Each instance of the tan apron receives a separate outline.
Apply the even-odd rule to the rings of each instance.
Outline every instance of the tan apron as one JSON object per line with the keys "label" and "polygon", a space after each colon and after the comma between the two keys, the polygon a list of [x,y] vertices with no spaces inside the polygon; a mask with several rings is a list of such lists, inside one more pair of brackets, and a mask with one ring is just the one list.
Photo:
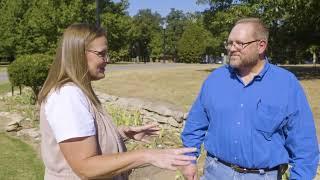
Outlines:
{"label": "tan apron", "polygon": [[[52,131],[48,123],[45,113],[44,108],[44,104],[42,104],[40,110],[40,120],[41,142],[41,153],[43,161],[45,165],[45,173],[44,180],[81,180],[73,171],[66,161],[60,149],[58,144],[55,139]],[[117,129],[111,120],[111,118],[106,112],[100,113],[93,113],[93,106],[89,103],[91,107],[90,111],[94,114],[99,114],[94,117],[95,121],[96,133],[99,154],[109,154],[121,152],[125,152],[126,148],[124,143]],[[128,173],[123,173],[123,174],[110,178],[103,178],[101,179],[116,180],[128,180]]]}

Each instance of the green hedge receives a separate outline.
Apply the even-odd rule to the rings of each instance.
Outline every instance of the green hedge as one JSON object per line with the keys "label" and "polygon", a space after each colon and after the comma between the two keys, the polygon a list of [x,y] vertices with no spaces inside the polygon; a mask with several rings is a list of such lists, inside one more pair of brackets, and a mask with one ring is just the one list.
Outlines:
{"label": "green hedge", "polygon": [[22,85],[30,87],[33,91],[35,96],[37,96],[39,91],[40,91],[41,87],[46,79],[49,69],[53,59],[51,56],[43,54],[34,54],[30,55],[24,55],[19,57],[8,66],[8,70],[9,80],[11,82],[12,86],[20,86]]}

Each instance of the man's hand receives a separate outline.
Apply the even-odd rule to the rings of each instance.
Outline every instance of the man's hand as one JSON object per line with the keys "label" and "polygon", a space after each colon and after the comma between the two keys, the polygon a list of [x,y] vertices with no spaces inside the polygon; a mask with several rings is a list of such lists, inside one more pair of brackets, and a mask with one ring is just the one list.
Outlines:
{"label": "man's hand", "polygon": [[124,139],[133,139],[138,141],[149,142],[147,138],[150,136],[157,135],[160,129],[157,124],[153,124],[155,123],[151,124],[148,124],[143,126],[133,127],[119,127],[118,129],[121,135]]}
{"label": "man's hand", "polygon": [[196,180],[198,179],[197,174],[197,168],[196,164],[190,163],[192,164],[190,164],[186,166],[181,166],[178,168],[181,172],[182,173],[186,180]]}

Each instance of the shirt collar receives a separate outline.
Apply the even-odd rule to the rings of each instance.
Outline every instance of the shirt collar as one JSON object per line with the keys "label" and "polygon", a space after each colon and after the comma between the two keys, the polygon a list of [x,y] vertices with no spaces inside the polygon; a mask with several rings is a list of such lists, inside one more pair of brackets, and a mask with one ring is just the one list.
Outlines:
{"label": "shirt collar", "polygon": [[[270,67],[270,64],[267,56],[265,56],[265,60],[264,58],[265,63],[263,68],[261,72],[257,75],[256,74],[256,78],[260,79],[264,78],[263,77],[266,73]],[[229,65],[227,67],[232,76],[237,76],[237,70],[233,68]]]}
{"label": "shirt collar", "polygon": [[262,79],[263,77],[266,73],[270,67],[270,64],[268,59],[265,55],[265,60],[264,58],[265,63],[263,68],[261,72],[256,76],[258,79]]}

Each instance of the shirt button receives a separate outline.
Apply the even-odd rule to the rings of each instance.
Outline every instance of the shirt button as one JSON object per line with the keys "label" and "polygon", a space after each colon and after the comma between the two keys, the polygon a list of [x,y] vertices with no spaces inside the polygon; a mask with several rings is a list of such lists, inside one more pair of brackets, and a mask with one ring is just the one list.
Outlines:
{"label": "shirt button", "polygon": [[238,142],[239,141],[235,140],[234,143],[237,144]]}
{"label": "shirt button", "polygon": [[240,104],[241,107],[243,107],[243,104]]}
{"label": "shirt button", "polygon": [[238,125],[240,125],[240,122],[237,122]]}
{"label": "shirt button", "polygon": [[237,160],[237,157],[234,157],[235,160]]}

